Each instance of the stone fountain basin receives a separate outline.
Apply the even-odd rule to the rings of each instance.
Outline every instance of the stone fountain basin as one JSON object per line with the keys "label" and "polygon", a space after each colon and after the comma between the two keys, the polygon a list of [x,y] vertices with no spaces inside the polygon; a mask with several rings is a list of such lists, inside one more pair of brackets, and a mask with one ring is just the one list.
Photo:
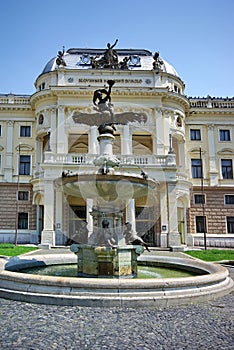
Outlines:
{"label": "stone fountain basin", "polygon": [[63,191],[67,194],[78,197],[94,199],[102,199],[106,201],[115,201],[119,199],[121,200],[133,198],[138,198],[147,195],[148,191],[156,187],[156,182],[152,179],[144,179],[140,176],[136,175],[136,176],[126,173],[105,174],[105,175],[94,173],[92,174],[78,174],[66,177],[61,179],[60,183],[63,187]]}
{"label": "stone fountain basin", "polygon": [[159,256],[140,256],[139,261],[144,264],[156,264],[165,267],[178,267],[197,271],[200,275],[191,277],[181,278],[135,279],[125,279],[91,278],[57,277],[33,275],[15,272],[18,270],[26,267],[72,263],[76,263],[76,256],[73,253],[69,254],[49,254],[17,257],[15,258],[0,258],[0,297],[15,300],[36,303],[62,305],[74,305],[100,307],[124,306],[129,307],[143,307],[148,306],[163,307],[201,302],[215,299],[231,292],[234,284],[232,280],[229,276],[228,270],[222,266],[217,264],[207,263],[197,259],[193,259]]}

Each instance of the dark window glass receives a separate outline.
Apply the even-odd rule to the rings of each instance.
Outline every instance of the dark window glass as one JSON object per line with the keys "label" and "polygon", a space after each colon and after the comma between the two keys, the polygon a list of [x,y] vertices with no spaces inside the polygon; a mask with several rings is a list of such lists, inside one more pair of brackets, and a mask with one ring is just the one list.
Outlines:
{"label": "dark window glass", "polygon": [[231,159],[224,159],[226,160],[221,160],[222,174],[223,179],[231,179],[233,178],[232,161]]}
{"label": "dark window glass", "polygon": [[0,124],[0,136],[2,136],[2,128]]}
{"label": "dark window glass", "polygon": [[201,136],[200,129],[191,129],[190,132],[190,139],[193,140],[201,140]]}
{"label": "dark window glass", "polygon": [[29,197],[29,192],[27,191],[19,191],[18,194],[18,200],[24,200],[28,201]]}
{"label": "dark window glass", "polygon": [[227,217],[227,232],[230,233],[234,233],[234,217]]}
{"label": "dark window glass", "polygon": [[23,137],[30,137],[31,135],[31,126],[21,126],[20,129],[20,136]]}
{"label": "dark window glass", "polygon": [[202,178],[202,163],[201,159],[191,159],[192,173],[192,178]]}
{"label": "dark window glass", "polygon": [[20,165],[19,174],[22,175],[30,175],[30,156],[20,156]]}
{"label": "dark window glass", "polygon": [[205,196],[201,194],[195,194],[194,197],[194,203],[197,204],[204,204],[205,202]]}
{"label": "dark window glass", "polygon": [[225,195],[225,204],[234,204],[234,195]]}
{"label": "dark window glass", "polygon": [[18,213],[18,229],[28,229],[28,213],[20,212],[22,213]]}
{"label": "dark window glass", "polygon": [[203,230],[205,229],[206,231],[206,217],[200,216],[196,216],[196,232],[198,233],[202,233],[207,232]]}
{"label": "dark window glass", "polygon": [[230,130],[220,130],[219,133],[220,137],[220,141],[230,141]]}

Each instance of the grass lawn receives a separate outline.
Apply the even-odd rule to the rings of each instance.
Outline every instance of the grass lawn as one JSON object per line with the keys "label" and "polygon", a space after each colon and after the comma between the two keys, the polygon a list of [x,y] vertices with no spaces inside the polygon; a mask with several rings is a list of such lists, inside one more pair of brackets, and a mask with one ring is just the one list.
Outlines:
{"label": "grass lawn", "polygon": [[205,261],[215,261],[230,260],[234,261],[234,250],[224,250],[214,249],[210,249],[208,250],[197,250],[185,251],[185,253],[193,257],[198,258]]}
{"label": "grass lawn", "polygon": [[16,246],[13,244],[7,243],[3,243],[1,244],[0,245],[0,256],[16,256],[32,251],[39,249],[37,247],[23,246],[18,245]]}

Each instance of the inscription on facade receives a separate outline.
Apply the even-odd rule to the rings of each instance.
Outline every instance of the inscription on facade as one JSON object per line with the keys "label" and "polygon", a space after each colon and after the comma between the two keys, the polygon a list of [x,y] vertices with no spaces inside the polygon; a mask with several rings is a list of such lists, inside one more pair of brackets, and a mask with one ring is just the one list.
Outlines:
{"label": "inscription on facade", "polygon": [[[106,82],[110,79],[94,78],[79,78],[78,81],[80,83],[108,83]],[[115,79],[115,83],[126,84],[142,84],[142,79]]]}

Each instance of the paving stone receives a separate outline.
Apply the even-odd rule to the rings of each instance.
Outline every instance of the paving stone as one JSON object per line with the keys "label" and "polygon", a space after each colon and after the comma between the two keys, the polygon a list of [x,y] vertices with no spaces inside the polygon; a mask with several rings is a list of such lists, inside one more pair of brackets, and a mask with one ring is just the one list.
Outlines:
{"label": "paving stone", "polygon": [[[0,350],[43,350],[47,349],[66,350],[81,350],[85,349],[92,350],[108,349],[115,350],[148,350],[152,349],[163,350],[234,350],[234,292],[223,297],[207,303],[165,308],[96,308],[72,306],[39,305],[0,299],[0,327],[1,331],[0,344]],[[232,278],[234,274],[233,268],[229,268]]]}

